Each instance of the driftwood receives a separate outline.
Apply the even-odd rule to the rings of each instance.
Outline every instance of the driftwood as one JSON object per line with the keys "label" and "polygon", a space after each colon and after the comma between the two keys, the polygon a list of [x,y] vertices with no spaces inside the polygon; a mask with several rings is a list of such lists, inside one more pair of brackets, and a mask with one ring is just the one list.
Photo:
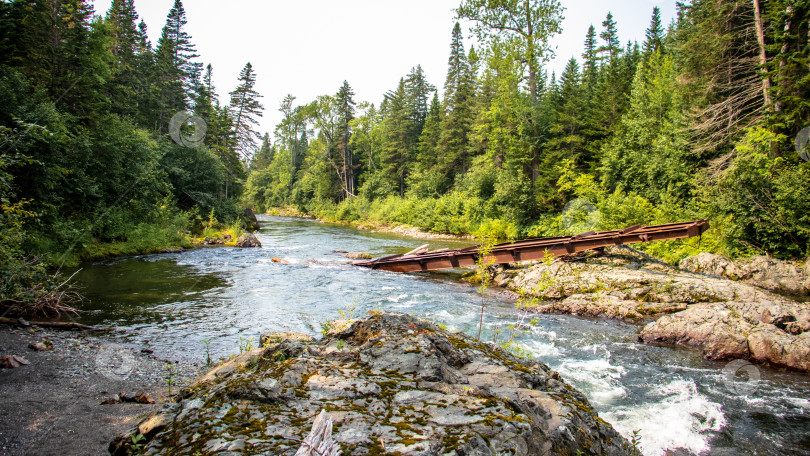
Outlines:
{"label": "driftwood", "polygon": [[32,321],[24,323],[18,319],[4,317],[0,317],[0,324],[4,324],[24,326],[34,325],[46,328],[69,330],[76,329],[96,331],[100,330],[100,328],[81,324],[74,322],[50,322]]}
{"label": "driftwood", "polygon": [[295,456],[341,456],[340,448],[332,437],[332,429],[333,425],[332,418],[327,414],[325,410],[321,410],[320,414],[316,418],[313,424],[312,430],[308,436],[303,440],[301,448],[295,454]]}
{"label": "driftwood", "polygon": [[417,255],[422,254],[428,252],[429,244],[425,244],[403,255]]}

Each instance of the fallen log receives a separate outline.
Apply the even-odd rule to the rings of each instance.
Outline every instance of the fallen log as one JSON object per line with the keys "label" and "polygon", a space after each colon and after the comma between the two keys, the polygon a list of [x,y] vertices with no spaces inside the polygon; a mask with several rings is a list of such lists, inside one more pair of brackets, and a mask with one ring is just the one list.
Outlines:
{"label": "fallen log", "polygon": [[41,327],[54,329],[69,330],[76,329],[92,331],[98,331],[102,329],[94,326],[90,326],[74,322],[59,322],[29,321],[5,317],[0,317],[0,324],[4,324],[15,325],[24,327],[34,325]]}

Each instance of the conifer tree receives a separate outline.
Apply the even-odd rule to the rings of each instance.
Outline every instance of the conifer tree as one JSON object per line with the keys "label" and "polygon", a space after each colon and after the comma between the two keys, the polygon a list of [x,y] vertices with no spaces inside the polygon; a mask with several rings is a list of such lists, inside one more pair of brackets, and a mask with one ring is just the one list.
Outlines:
{"label": "conifer tree", "polygon": [[409,167],[414,154],[414,144],[409,141],[411,128],[411,110],[407,99],[406,84],[403,77],[399,83],[396,91],[386,94],[386,117],[384,121],[384,130],[385,134],[381,156],[382,174],[390,190],[397,193],[401,196],[405,194],[407,180],[409,173]]}
{"label": "conifer tree", "polygon": [[262,144],[258,152],[257,151],[250,163],[249,169],[251,173],[266,169],[274,159],[275,151],[275,147],[272,145],[269,134],[266,132],[262,138]]}
{"label": "conifer tree", "polygon": [[437,165],[437,147],[441,133],[442,111],[438,93],[434,93],[421,135],[420,134],[418,149],[418,161],[419,167],[423,170],[429,170]]}
{"label": "conifer tree", "polygon": [[435,92],[436,88],[427,80],[421,65],[416,65],[406,77],[405,81],[406,85],[406,91],[408,95],[408,103],[410,104],[413,114],[413,118],[415,126],[414,131],[415,137],[420,134],[426,118],[428,114],[428,102],[431,93]]}
{"label": "conifer tree", "polygon": [[584,44],[584,50],[582,55],[583,61],[583,74],[587,82],[592,83],[596,76],[599,65],[599,61],[595,28],[591,24],[587,32]]}
{"label": "conifer tree", "polygon": [[344,81],[336,96],[338,115],[338,135],[339,135],[337,147],[340,154],[340,165],[341,169],[340,176],[343,182],[342,186],[344,190],[344,198],[355,197],[355,186],[356,178],[354,174],[355,165],[354,160],[354,155],[351,146],[351,123],[354,118],[356,104],[353,98],[355,94],[347,81]]}
{"label": "conifer tree", "polygon": [[175,0],[174,4],[169,13],[155,52],[157,62],[159,115],[157,120],[158,129],[162,129],[172,115],[189,107],[192,96],[200,82],[200,76],[202,69],[202,64],[194,60],[199,57],[188,33],[184,30],[187,20],[181,0]]}
{"label": "conifer tree", "polygon": [[648,55],[660,49],[662,45],[664,37],[664,30],[661,21],[659,6],[654,6],[652,15],[651,22],[645,33],[645,40],[643,44],[643,50],[644,54]]}
{"label": "conifer tree", "polygon": [[136,117],[141,100],[138,99],[144,84],[143,78],[148,76],[148,68],[144,68],[139,65],[139,53],[150,52],[144,45],[145,37],[137,24],[138,16],[132,0],[114,0],[108,13],[106,19],[109,24],[112,37],[111,51],[114,57],[113,77],[111,81],[111,100],[114,111],[126,116]]}
{"label": "conifer tree", "polygon": [[233,122],[233,132],[236,143],[235,149],[247,164],[250,160],[257,147],[257,141],[261,138],[255,130],[264,108],[259,101],[262,96],[255,90],[256,76],[249,61],[240,73],[239,84],[235,90],[230,93],[231,98],[229,108]]}
{"label": "conifer tree", "polygon": [[456,175],[464,173],[469,165],[468,152],[468,135],[471,129],[473,119],[470,107],[472,92],[471,70],[464,50],[460,26],[457,21],[452,32],[451,51],[448,61],[448,71],[445,84],[444,99],[444,109],[445,113],[438,145],[438,152],[442,159],[443,174],[447,176],[447,186],[452,185]]}
{"label": "conifer tree", "polygon": [[602,58],[610,62],[617,58],[621,52],[616,24],[613,18],[612,13],[608,12],[605,20],[602,22],[603,30],[600,34],[600,38],[604,41],[604,45],[598,48],[599,53],[603,54]]}
{"label": "conifer tree", "polygon": [[99,86],[110,79],[110,54],[106,46],[108,37],[100,24],[92,25],[93,7],[87,0],[53,0],[49,2],[32,2],[23,9],[22,23],[13,39],[18,42],[16,47],[24,56],[20,62],[22,69],[34,85],[44,89],[60,108],[82,117],[88,117],[107,109],[108,101]]}

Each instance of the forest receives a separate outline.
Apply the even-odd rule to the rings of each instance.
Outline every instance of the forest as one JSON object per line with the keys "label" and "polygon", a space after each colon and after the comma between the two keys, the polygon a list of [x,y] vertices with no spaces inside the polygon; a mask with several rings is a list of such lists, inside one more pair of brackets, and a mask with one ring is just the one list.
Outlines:
{"label": "forest", "polygon": [[548,40],[559,31],[564,8],[555,0],[534,0],[530,2],[463,0],[455,14],[473,24],[473,43],[467,46],[459,24],[451,31],[447,72],[443,90],[431,86],[418,64],[376,104],[355,101],[348,81],[332,95],[325,94],[312,103],[295,106],[295,96],[289,95],[279,108],[285,117],[252,159],[243,200],[260,210],[287,205],[328,220],[406,224],[430,231],[511,239],[579,233],[592,229],[617,229],[632,225],[708,219],[714,228],[700,240],[654,244],[647,249],[671,262],[704,250],[733,256],[763,254],[796,259],[808,255],[810,219],[810,166],[796,146],[798,136],[810,123],[808,107],[810,34],[807,3],[788,1],[750,1],[700,0],[677,4],[677,19],[663,25],[658,7],[654,7],[644,42],[619,42],[617,21],[611,14],[584,35],[584,54],[570,60],[561,75],[544,68],[551,53]]}
{"label": "forest", "polygon": [[[150,42],[133,0],[114,0],[109,11],[97,14],[87,0],[4,0],[0,10],[0,301],[22,301],[61,283],[53,271],[63,265],[111,254],[146,253],[188,244],[188,236],[216,223],[236,223],[243,206],[261,213],[284,205],[325,220],[411,225],[427,231],[510,239],[709,218],[713,228],[700,239],[655,243],[645,249],[671,262],[704,250],[736,257],[765,253],[782,258],[806,258],[810,251],[810,155],[805,151],[810,123],[810,3],[796,0],[698,0],[679,2],[676,20],[666,25],[654,7],[644,41],[620,43],[618,19],[610,15],[584,33],[584,54],[570,60],[561,75],[549,71],[550,39],[560,32],[564,9],[558,0],[461,0],[456,17],[473,24],[471,36],[465,37],[459,24],[449,31],[448,67],[443,88],[432,86],[418,63],[374,102],[356,100],[349,82],[302,105],[292,93],[277,106],[266,107],[254,87],[258,76],[247,61],[234,91],[221,98],[212,82],[214,67],[199,60],[181,0],[175,0],[157,43]],[[277,109],[284,117],[271,133],[257,130],[264,109]]]}

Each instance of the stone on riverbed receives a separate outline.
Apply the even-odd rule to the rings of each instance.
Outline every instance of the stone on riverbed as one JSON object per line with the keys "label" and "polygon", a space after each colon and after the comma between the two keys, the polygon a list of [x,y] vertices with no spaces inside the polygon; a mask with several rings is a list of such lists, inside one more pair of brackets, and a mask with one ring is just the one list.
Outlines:
{"label": "stone on riverbed", "polygon": [[[514,357],[498,348],[441,329],[427,321],[400,314],[378,314],[355,322],[344,330],[333,330],[319,342],[267,337],[268,346],[240,356],[211,372],[184,392],[182,402],[164,413],[160,429],[145,447],[144,454],[240,454],[244,452],[293,456],[322,409],[334,420],[334,437],[345,454],[527,455],[542,454],[638,454],[627,441],[593,411],[586,398],[542,363]],[[113,454],[126,454],[125,445],[133,434],[122,436],[110,446]]]}

